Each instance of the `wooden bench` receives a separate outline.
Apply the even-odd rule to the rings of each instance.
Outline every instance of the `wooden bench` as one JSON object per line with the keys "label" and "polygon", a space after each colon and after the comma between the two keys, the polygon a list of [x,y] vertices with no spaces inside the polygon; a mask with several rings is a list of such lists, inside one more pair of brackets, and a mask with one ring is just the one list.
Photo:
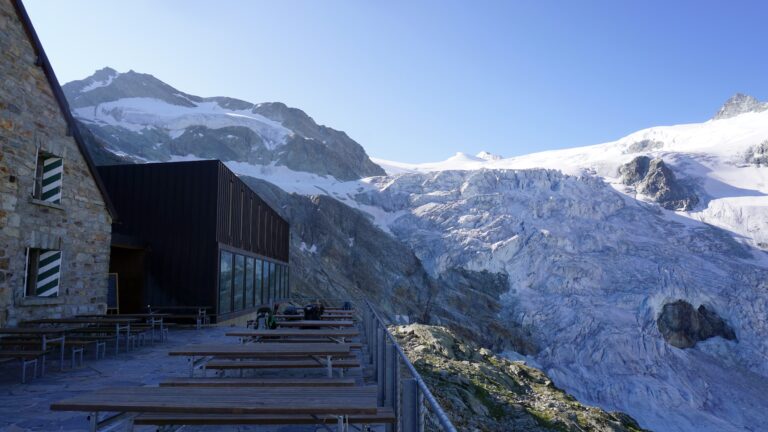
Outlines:
{"label": "wooden bench", "polygon": [[[232,370],[245,369],[271,369],[280,368],[291,369],[314,368],[323,368],[328,367],[324,361],[318,361],[310,359],[290,360],[251,360],[243,361],[214,359],[205,365],[206,369]],[[355,368],[360,366],[359,361],[354,359],[340,359],[332,361],[332,367],[344,369]]]}
{"label": "wooden bench", "polygon": [[[337,416],[328,415],[274,414],[208,414],[168,413],[143,413],[134,418],[134,425],[154,425],[158,426],[173,425],[300,425],[323,424],[335,424],[339,421]],[[393,408],[380,407],[375,414],[354,414],[348,416],[348,422],[352,424],[389,424],[397,422]]]}
{"label": "wooden bench", "polygon": [[[82,337],[75,339],[66,339],[65,344],[66,348],[71,348],[72,362],[73,369],[76,363],[76,356],[80,355],[80,365],[83,366],[83,355],[85,347],[96,344],[96,359],[99,359],[99,352],[102,351],[102,357],[105,356],[106,344],[103,338],[86,340]],[[0,347],[33,347],[38,349],[42,348],[42,341],[38,339],[4,338],[0,340]],[[47,343],[50,346],[57,346],[62,344],[62,340],[55,340]],[[48,352],[52,351],[49,348]]]}
{"label": "wooden bench", "polygon": [[27,366],[32,365],[34,374],[33,377],[37,377],[37,359],[51,351],[49,350],[44,351],[42,350],[22,350],[12,351],[0,351],[0,359],[4,362],[9,362],[17,359],[21,361],[22,367],[22,383],[26,383],[26,374]]}
{"label": "wooden bench", "polygon": [[191,386],[194,387],[331,387],[354,386],[356,381],[352,378],[298,378],[294,379],[278,378],[179,378],[165,381],[160,383],[160,386],[179,387]]}

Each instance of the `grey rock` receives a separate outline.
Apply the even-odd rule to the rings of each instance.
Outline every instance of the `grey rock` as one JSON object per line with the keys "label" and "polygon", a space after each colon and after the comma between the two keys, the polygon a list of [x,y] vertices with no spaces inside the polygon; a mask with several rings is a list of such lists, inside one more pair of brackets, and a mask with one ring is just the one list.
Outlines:
{"label": "grey rock", "polygon": [[665,208],[671,210],[692,210],[700,200],[690,186],[684,184],[678,180],[671,169],[666,165],[662,159],[651,159],[646,156],[639,156],[619,168],[619,174],[624,184],[635,186],[638,192],[648,196]]}
{"label": "grey rock", "polygon": [[741,93],[737,93],[725,102],[725,103],[715,115],[713,118],[714,120],[731,118],[744,113],[751,112],[759,112],[768,110],[768,102],[761,102],[752,96],[746,95]]}
{"label": "grey rock", "polygon": [[748,164],[759,166],[768,166],[768,140],[766,140],[761,143],[748,149],[744,156],[744,162]]}
{"label": "grey rock", "polygon": [[666,341],[677,348],[692,348],[697,342],[718,336],[728,340],[735,340],[736,336],[734,332],[717,313],[701,304],[696,310],[690,303],[683,300],[679,300],[664,305],[661,313],[657,320],[659,330]]}
{"label": "grey rock", "polygon": [[626,148],[624,152],[625,154],[638,153],[642,152],[662,149],[664,145],[664,142],[646,139],[644,140],[638,141],[631,144]]}

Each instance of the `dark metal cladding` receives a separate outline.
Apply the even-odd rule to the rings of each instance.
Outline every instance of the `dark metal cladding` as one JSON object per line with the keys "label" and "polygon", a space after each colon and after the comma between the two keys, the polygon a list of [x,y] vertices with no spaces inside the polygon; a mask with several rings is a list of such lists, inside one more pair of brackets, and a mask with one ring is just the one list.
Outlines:
{"label": "dark metal cladding", "polygon": [[[211,312],[218,314],[219,250],[223,249],[287,265],[289,253],[289,224],[219,160],[103,166],[98,170],[121,218],[113,224],[114,237],[110,270],[127,275],[121,278],[121,313],[152,306],[208,306]],[[236,316],[254,308],[247,308],[231,315]],[[125,290],[133,291],[128,298]]]}

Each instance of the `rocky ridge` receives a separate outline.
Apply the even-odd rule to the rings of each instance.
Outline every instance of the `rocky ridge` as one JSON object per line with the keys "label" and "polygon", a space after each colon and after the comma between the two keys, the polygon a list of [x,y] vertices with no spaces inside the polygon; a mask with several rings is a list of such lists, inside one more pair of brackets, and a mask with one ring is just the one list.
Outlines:
{"label": "rocky ridge", "polygon": [[310,172],[320,175],[329,175],[341,180],[352,180],[375,175],[384,175],[384,170],[371,161],[363,148],[343,132],[318,124],[304,112],[277,102],[256,104],[228,97],[201,97],[185,93],[148,74],[133,72],[120,73],[110,68],[105,68],[84,79],[67,83],[62,87],[76,118],[88,129],[95,140],[107,142],[112,150],[135,162],[166,161],[182,158],[217,159],[263,165],[275,164],[285,166],[293,170]]}
{"label": "rocky ridge", "polygon": [[691,187],[678,180],[671,168],[664,163],[663,159],[659,158],[652,159],[647,156],[639,156],[619,168],[619,174],[624,184],[634,186],[637,192],[647,196],[664,208],[670,210],[691,211],[700,200]]}
{"label": "rocky ridge", "polygon": [[749,112],[759,112],[768,110],[768,102],[760,102],[753,96],[737,93],[726,101],[712,119],[715,120],[731,118]]}
{"label": "rocky ridge", "polygon": [[[577,432],[639,432],[643,430],[631,417],[621,413],[609,412],[582,404],[555,386],[545,373],[522,362],[509,360],[462,338],[444,327],[414,324],[405,326],[394,326],[390,329],[457,429],[462,431],[505,432],[509,431],[528,432],[560,431]],[[427,430],[438,430],[429,420]]]}

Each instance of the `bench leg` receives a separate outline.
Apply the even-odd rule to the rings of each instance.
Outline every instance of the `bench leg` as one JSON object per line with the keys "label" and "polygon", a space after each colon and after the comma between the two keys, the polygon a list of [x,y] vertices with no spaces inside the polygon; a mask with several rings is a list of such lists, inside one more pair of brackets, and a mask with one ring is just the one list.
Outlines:
{"label": "bench leg", "polygon": [[327,376],[332,379],[333,375],[332,360],[331,356],[327,356]]}
{"label": "bench leg", "polygon": [[88,415],[89,427],[89,431],[92,432],[97,432],[98,428],[98,412],[91,412],[89,416]]}

